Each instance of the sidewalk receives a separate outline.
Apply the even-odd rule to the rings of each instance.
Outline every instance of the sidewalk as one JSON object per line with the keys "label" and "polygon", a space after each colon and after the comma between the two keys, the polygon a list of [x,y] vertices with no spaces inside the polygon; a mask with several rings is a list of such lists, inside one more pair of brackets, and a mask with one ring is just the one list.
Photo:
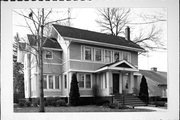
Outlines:
{"label": "sidewalk", "polygon": [[147,109],[154,110],[158,112],[167,112],[167,109],[163,108],[156,107],[146,106],[140,106],[138,107],[134,107],[137,108],[141,108],[139,109],[143,108],[141,109]]}

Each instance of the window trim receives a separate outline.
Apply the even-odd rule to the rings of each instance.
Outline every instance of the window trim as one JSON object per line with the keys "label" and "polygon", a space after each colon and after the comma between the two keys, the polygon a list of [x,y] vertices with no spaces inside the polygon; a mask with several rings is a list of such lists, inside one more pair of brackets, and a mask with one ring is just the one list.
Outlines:
{"label": "window trim", "polygon": [[[45,54],[45,59],[53,59],[53,55],[53,51],[49,50],[47,51],[46,49]],[[47,56],[47,52],[50,52],[52,55],[52,57],[51,58],[47,58],[46,54]]]}

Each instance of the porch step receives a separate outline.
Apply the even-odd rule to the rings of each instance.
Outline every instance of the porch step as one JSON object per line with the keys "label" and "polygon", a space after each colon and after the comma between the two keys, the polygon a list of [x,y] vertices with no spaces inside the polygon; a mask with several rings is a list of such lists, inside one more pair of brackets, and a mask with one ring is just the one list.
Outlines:
{"label": "porch step", "polygon": [[[136,106],[146,106],[146,104],[138,98],[138,97],[131,94],[128,94],[124,95],[124,103],[125,105]],[[121,103],[119,104],[123,104],[123,95],[115,95],[114,100],[115,101]]]}

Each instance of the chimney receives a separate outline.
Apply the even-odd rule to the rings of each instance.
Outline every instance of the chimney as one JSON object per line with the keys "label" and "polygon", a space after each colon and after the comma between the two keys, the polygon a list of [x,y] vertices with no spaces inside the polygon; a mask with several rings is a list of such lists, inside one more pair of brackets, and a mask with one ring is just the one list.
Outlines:
{"label": "chimney", "polygon": [[126,40],[130,40],[130,29],[128,25],[125,29],[125,38]]}
{"label": "chimney", "polygon": [[157,72],[157,67],[152,67],[151,70],[155,72]]}

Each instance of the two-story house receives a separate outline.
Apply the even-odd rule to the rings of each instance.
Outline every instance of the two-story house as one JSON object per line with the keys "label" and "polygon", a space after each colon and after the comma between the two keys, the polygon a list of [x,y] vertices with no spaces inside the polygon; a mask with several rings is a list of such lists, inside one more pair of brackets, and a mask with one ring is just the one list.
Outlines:
{"label": "two-story house", "polygon": [[[138,68],[138,52],[142,52],[145,50],[130,40],[130,29],[128,26],[125,31],[126,37],[122,37],[109,35],[101,33],[64,26],[53,24],[51,32],[51,39],[47,39],[44,45],[43,60],[44,68],[44,97],[69,97],[71,78],[73,73],[76,73],[77,78],[79,85],[80,97],[93,97],[92,89],[95,84],[99,86],[100,95],[106,97],[110,97],[115,94],[122,94],[122,92],[129,93],[133,93],[134,88],[137,88],[139,82],[137,82],[137,76],[135,76],[135,72],[139,71]],[[37,64],[35,61],[35,57],[31,54],[26,54],[25,57],[25,98],[37,98],[39,95],[39,84],[37,70]],[[36,45],[33,43],[34,39],[32,35],[28,35],[28,39],[31,45]]]}

